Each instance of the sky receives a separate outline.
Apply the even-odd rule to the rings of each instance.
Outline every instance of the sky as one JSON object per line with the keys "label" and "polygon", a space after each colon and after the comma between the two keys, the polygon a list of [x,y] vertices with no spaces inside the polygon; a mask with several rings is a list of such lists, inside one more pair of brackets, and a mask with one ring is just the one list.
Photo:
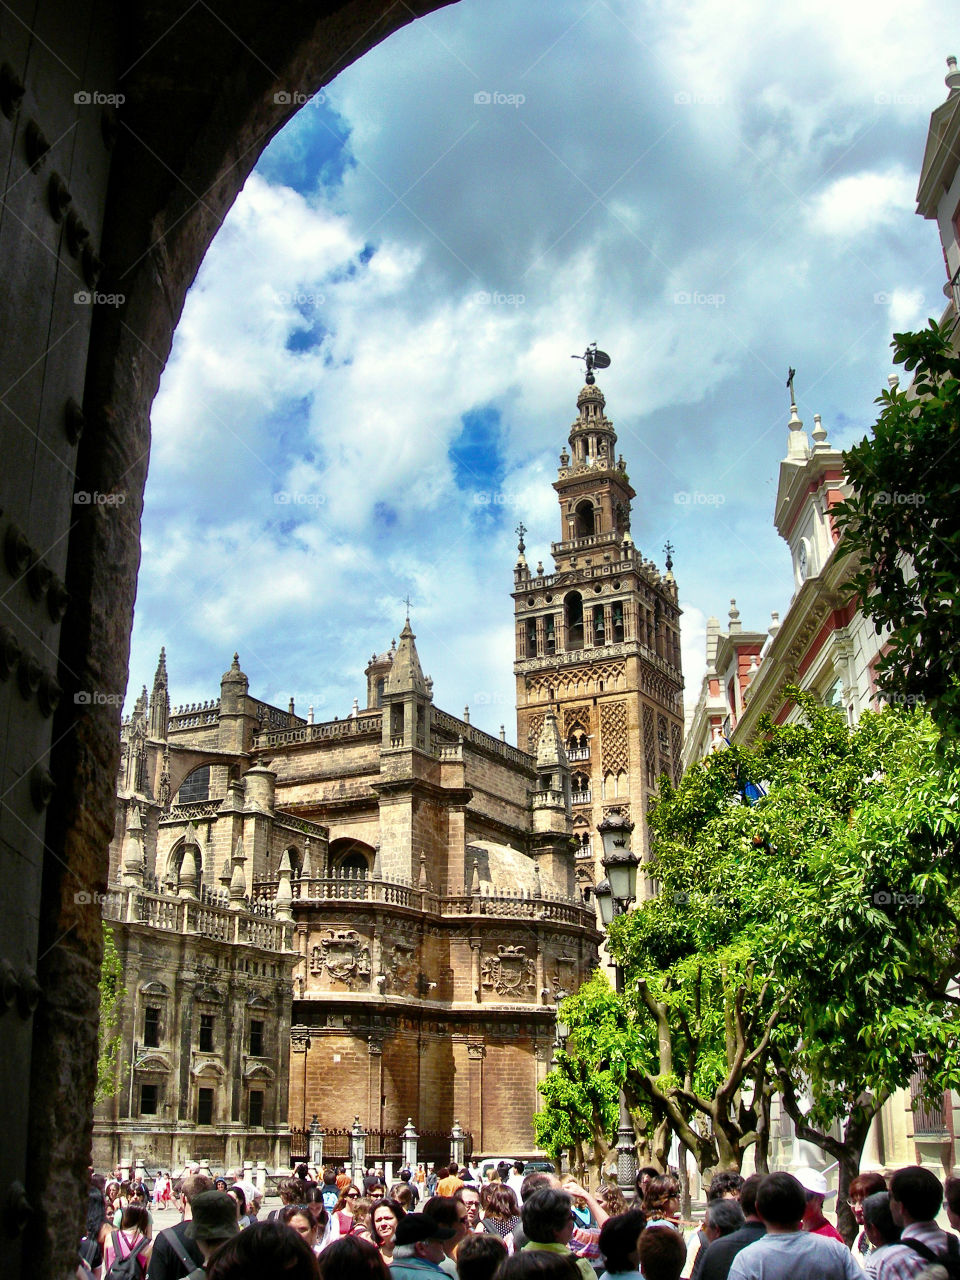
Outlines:
{"label": "sky", "polygon": [[867,435],[889,372],[891,334],[941,315],[945,274],[936,227],[915,215],[915,195],[930,113],[945,97],[945,58],[960,46],[954,3],[798,0],[787,6],[741,0],[463,0],[392,35],[309,101],[264,152],[208,252],[187,300],[152,414],[152,444],[127,704],[151,679],[164,644],[174,704],[213,698],[236,649],[253,695],[323,721],[365,704],[365,662],[400,633],[408,600],[420,657],[438,705],[515,742],[513,572],[521,520],[531,569],[561,534],[554,482],[584,376],[571,357],[595,340],[612,358],[598,380],[636,491],[631,532],[639,550],[663,568],[665,542],[674,545],[687,702],[696,699],[704,667],[705,620],[737,602],[745,628],[762,628],[788,607],[794,583],[787,549],[771,523],[779,463],[787,448],[787,366],[795,367],[799,413],[810,431],[816,412],[840,449]]}

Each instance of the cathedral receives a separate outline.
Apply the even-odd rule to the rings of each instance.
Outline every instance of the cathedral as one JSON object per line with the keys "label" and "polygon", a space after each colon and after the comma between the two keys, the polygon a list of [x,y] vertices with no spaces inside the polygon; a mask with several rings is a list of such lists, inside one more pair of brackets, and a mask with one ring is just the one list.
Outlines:
{"label": "cathedral", "polygon": [[394,644],[367,662],[365,695],[344,718],[318,723],[254,697],[236,654],[214,698],[171,710],[165,652],[124,726],[105,918],[113,929],[125,972],[120,1088],[97,1108],[94,1163],[177,1167],[192,1159],[218,1167],[250,1162],[277,1169],[297,1155],[344,1161],[362,1132],[366,1159],[400,1162],[405,1137],[416,1131],[420,1160],[449,1157],[451,1130],[463,1131],[463,1154],[534,1154],[531,1118],[554,1050],[557,1004],[596,968],[601,940],[591,893],[598,873],[598,824],[614,809],[632,820],[636,851],[645,852],[643,814],[661,772],[676,778],[680,765],[682,710],[676,581],[642,557],[630,535],[631,485],[592,373],[583,389],[555,485],[561,506],[560,540],[552,544],[555,572],[529,571],[522,542],[514,573],[518,748],[435,706],[409,617]]}

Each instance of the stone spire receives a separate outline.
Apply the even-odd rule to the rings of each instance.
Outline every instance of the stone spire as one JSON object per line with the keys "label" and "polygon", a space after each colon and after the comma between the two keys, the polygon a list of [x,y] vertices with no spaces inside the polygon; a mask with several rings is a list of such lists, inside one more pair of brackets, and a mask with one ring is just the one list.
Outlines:
{"label": "stone spire", "polygon": [[415,635],[411,630],[409,615],[400,636],[400,642],[385,683],[384,692],[388,694],[413,692],[420,695],[428,700],[432,700],[432,693],[424,676],[415,644]]}
{"label": "stone spire", "polygon": [[571,426],[569,440],[574,466],[591,466],[613,469],[615,465],[615,449],[617,438],[612,422],[605,416],[605,398],[599,386],[587,384],[583,387],[577,398],[578,416]]}
{"label": "stone spire", "polygon": [[952,55],[947,57],[948,74],[945,78],[945,83],[949,91],[948,99],[960,94],[960,71],[958,71],[957,58]]}
{"label": "stone spire", "polygon": [[130,808],[125,837],[121,878],[123,884],[127,885],[143,887],[144,852],[143,841],[143,828],[139,806],[133,803]]}
{"label": "stone spire", "polygon": [[165,742],[168,734],[170,707],[167,672],[165,658],[165,649],[162,646],[154,679],[149,714],[149,734],[152,739]]}

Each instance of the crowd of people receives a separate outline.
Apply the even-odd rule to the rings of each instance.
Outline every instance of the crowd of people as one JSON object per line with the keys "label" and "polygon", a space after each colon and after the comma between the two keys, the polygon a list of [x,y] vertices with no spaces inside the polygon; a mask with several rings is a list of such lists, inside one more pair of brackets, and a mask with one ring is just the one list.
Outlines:
{"label": "crowd of people", "polygon": [[960,1240],[935,1222],[943,1206],[952,1227],[960,1227],[960,1179],[948,1179],[945,1187],[931,1171],[917,1166],[899,1170],[887,1181],[878,1174],[863,1174],[851,1182],[847,1196],[859,1230],[850,1247],[822,1211],[831,1194],[821,1174],[811,1169],[742,1178],[738,1173],[717,1173],[710,1186],[702,1227],[680,1221],[680,1187],[674,1174],[644,1168],[637,1177],[637,1197],[630,1206],[617,1186],[602,1186],[595,1196],[574,1179],[539,1170],[525,1176],[522,1162],[499,1167],[483,1180],[455,1164],[420,1175],[405,1169],[390,1187],[371,1169],[357,1184],[339,1167],[311,1176],[305,1165],[278,1186],[281,1205],[261,1219],[261,1195],[252,1184],[190,1172],[173,1186],[161,1175],[154,1185],[154,1202],[168,1200],[180,1210],[181,1222],[153,1235],[147,1188],[127,1185],[128,1202],[117,1206],[104,1179],[93,1177],[78,1276],[85,1280],[415,1280],[553,1280],[845,1280],[949,1280],[960,1275]]}

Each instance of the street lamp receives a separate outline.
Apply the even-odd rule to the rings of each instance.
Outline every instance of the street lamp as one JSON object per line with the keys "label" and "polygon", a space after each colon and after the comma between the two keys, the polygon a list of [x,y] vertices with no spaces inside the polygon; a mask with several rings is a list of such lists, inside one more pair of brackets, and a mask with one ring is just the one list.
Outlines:
{"label": "street lamp", "polygon": [[[620,810],[611,810],[597,826],[604,846],[601,861],[606,877],[595,890],[603,925],[607,928],[617,916],[625,913],[636,897],[638,867],[640,860],[630,847],[630,838],[635,826]],[[623,1088],[619,1092],[619,1122],[617,1134],[617,1176],[620,1187],[635,1190],[636,1162],[636,1140]],[[615,964],[616,991],[623,993],[624,981],[622,966]]]}

